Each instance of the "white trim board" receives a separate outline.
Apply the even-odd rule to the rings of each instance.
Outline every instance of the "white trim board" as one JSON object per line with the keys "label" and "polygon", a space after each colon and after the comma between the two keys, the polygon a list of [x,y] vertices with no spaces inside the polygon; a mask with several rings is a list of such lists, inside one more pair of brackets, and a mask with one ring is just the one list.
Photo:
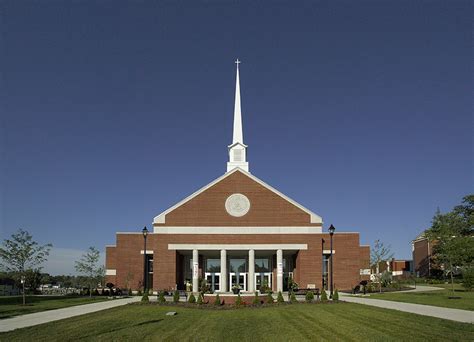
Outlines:
{"label": "white trim board", "polygon": [[[325,250],[327,249],[323,250],[323,254],[331,255],[329,254],[331,254],[331,250],[329,249]],[[332,254],[336,254],[334,253],[336,252],[333,248],[332,253]]]}
{"label": "white trim board", "polygon": [[264,187],[278,195],[295,206],[304,211],[310,215],[310,223],[323,223],[322,218],[308,209],[298,203],[272,187],[253,175],[238,167],[226,173],[200,189],[168,209],[161,213],[155,217],[153,223],[165,223],[166,218],[166,214],[174,210],[192,199],[206,190],[219,182],[223,179],[238,171],[242,173],[258,183]]}
{"label": "white trim board", "polygon": [[232,227],[174,227],[158,226],[154,228],[154,234],[191,234],[195,235],[202,234],[236,234],[240,235],[259,234],[322,234],[322,228],[313,226],[305,227],[298,226],[292,227]]}
{"label": "white trim board", "polygon": [[[154,251],[152,250],[146,250],[146,254],[148,255],[149,254],[154,254]],[[141,250],[140,253],[141,254],[143,255],[144,254],[144,250]]]}
{"label": "white trim board", "polygon": [[307,244],[168,244],[168,250],[253,250],[279,250],[277,249],[286,250],[307,250],[308,248]]}
{"label": "white trim board", "polygon": [[116,274],[116,269],[106,269],[106,275],[109,276],[115,276]]}

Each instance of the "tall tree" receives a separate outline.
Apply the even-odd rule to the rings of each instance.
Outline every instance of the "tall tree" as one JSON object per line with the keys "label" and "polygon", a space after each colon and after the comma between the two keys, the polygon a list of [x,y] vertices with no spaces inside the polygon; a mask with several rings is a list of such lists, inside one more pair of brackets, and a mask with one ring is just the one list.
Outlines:
{"label": "tall tree", "polygon": [[379,284],[379,291],[382,292],[382,275],[380,271],[380,264],[385,261],[392,258],[394,254],[390,250],[391,246],[386,246],[378,239],[375,240],[373,248],[371,250],[371,268],[375,268],[375,277]]}
{"label": "tall tree", "polygon": [[463,198],[462,204],[457,206],[450,212],[443,214],[438,210],[435,215],[432,221],[432,225],[426,232],[426,236],[433,244],[433,258],[441,265],[444,270],[445,274],[451,278],[452,288],[454,293],[454,274],[461,271],[462,268],[466,268],[473,267],[474,253],[474,195],[468,195]]}
{"label": "tall tree", "polygon": [[11,273],[15,280],[18,282],[22,276],[24,277],[27,272],[39,272],[41,265],[47,260],[52,244],[47,244],[42,246],[38,244],[38,242],[34,241],[32,235],[25,230],[19,229],[17,233],[12,234],[10,239],[5,239],[2,246],[0,248],[0,255],[1,265],[6,271]]}
{"label": "tall tree", "polygon": [[93,285],[100,281],[104,276],[104,267],[101,265],[99,265],[100,252],[94,247],[89,247],[88,251],[83,255],[79,261],[76,261],[75,267],[76,271],[84,275],[87,281],[89,288],[89,293],[92,297],[92,291]]}

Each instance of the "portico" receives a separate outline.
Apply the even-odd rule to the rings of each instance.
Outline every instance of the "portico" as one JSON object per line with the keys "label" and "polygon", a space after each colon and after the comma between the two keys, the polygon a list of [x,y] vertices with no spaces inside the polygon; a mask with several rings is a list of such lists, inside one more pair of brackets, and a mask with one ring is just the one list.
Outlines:
{"label": "portico", "polygon": [[213,292],[230,292],[233,285],[239,285],[242,292],[255,292],[264,284],[276,291],[284,291],[284,277],[288,278],[292,276],[297,251],[309,249],[307,244],[191,244],[168,244],[168,249],[173,250],[183,257],[182,275],[186,282],[186,273],[187,259],[192,266],[192,288],[195,293],[199,288],[199,278],[205,279]]}

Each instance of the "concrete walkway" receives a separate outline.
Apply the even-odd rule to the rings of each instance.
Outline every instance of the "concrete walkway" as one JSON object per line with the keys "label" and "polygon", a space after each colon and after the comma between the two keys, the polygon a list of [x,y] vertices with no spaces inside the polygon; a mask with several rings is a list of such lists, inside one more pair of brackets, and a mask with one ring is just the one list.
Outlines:
{"label": "concrete walkway", "polygon": [[131,298],[118,299],[96,303],[86,304],[53,310],[45,311],[29,314],[14,317],[6,319],[0,320],[0,332],[4,332],[11,331],[15,329],[23,328],[59,320],[86,314],[125,305],[129,303],[140,301],[142,297],[136,296]]}
{"label": "concrete walkway", "polygon": [[355,303],[383,308],[390,309],[422,315],[440,318],[465,323],[474,323],[474,311],[448,308],[426,305],[409,303],[390,301],[386,300],[372,299],[344,294],[340,293],[340,300],[348,302]]}
{"label": "concrete walkway", "polygon": [[417,285],[416,287],[412,286],[409,286],[413,289],[408,290],[398,291],[395,293],[412,292],[426,292],[431,291],[444,290],[444,288],[440,287],[429,286],[423,285]]}

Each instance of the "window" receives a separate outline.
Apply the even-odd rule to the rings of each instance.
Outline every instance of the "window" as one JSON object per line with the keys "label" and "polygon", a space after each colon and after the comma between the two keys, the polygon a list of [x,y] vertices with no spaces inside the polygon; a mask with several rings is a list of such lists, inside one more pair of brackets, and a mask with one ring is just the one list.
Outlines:
{"label": "window", "polygon": [[230,259],[230,272],[246,272],[246,259]]}
{"label": "window", "polygon": [[207,259],[206,262],[206,272],[216,273],[220,272],[220,259]]}
{"label": "window", "polygon": [[148,263],[147,268],[148,266],[148,273],[152,274],[153,272],[153,255],[147,255],[147,259]]}
{"label": "window", "polygon": [[255,272],[270,272],[270,263],[268,258],[258,258],[260,259],[255,259]]}
{"label": "window", "polygon": [[324,254],[323,257],[323,275],[324,289],[328,289],[329,276],[329,272],[331,255],[329,254]]}

